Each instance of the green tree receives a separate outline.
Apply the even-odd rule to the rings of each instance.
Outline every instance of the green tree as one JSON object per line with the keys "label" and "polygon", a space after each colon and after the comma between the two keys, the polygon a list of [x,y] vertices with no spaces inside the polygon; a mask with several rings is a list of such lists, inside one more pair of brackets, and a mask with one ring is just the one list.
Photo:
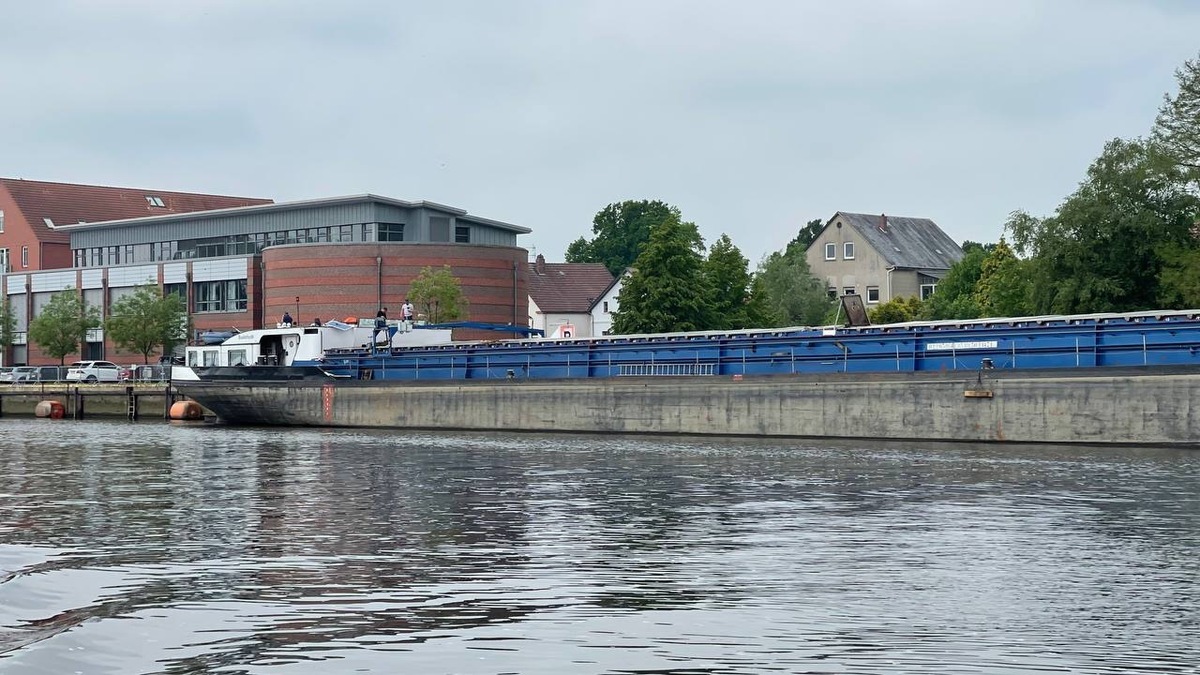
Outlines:
{"label": "green tree", "polygon": [[613,314],[612,332],[618,334],[690,331],[710,329],[714,324],[715,314],[712,306],[713,290],[705,274],[702,246],[697,246],[699,236],[694,224],[681,222],[677,213],[653,227],[648,242],[634,263],[632,272],[625,280],[619,296],[619,310]]}
{"label": "green tree", "polygon": [[[1028,292],[1025,271],[1026,266],[1014,253],[1002,237],[981,262],[979,278],[976,283],[973,298],[980,311],[982,316],[1001,317],[1023,316],[1030,314],[1027,300]],[[939,283],[938,294],[943,290]]]}
{"label": "green tree", "polygon": [[13,344],[16,330],[16,317],[13,311],[10,298],[5,295],[3,300],[0,304],[0,348],[6,356]]}
{"label": "green tree", "polygon": [[823,324],[837,303],[828,297],[824,282],[813,275],[807,262],[805,249],[797,245],[789,245],[785,250],[773,252],[763,258],[759,265],[755,276],[763,298],[762,303],[765,307],[764,327]]}
{"label": "green tree", "polygon": [[188,330],[186,306],[182,297],[174,293],[164,295],[157,285],[148,284],[137,288],[134,293],[123,297],[112,305],[109,316],[104,323],[106,334],[119,347],[130,352],[141,354],[145,363],[149,363],[149,356],[160,348],[163,355],[168,354],[177,345],[186,340]]}
{"label": "green tree", "polygon": [[921,319],[925,312],[922,301],[914,296],[909,297],[901,296],[881,304],[868,312],[868,318],[874,324],[902,323]]}
{"label": "green tree", "polygon": [[461,289],[459,280],[452,274],[451,268],[446,264],[439,269],[425,267],[411,283],[407,297],[431,323],[436,323],[456,321],[465,317],[468,301]]}
{"label": "green tree", "polygon": [[79,352],[80,345],[86,337],[87,331],[100,325],[99,313],[96,307],[89,307],[84,304],[78,292],[73,287],[53,294],[50,301],[30,323],[28,333],[29,340],[37,344],[43,353],[52,358],[58,358],[61,366],[65,361],[65,355]]}
{"label": "green tree", "polygon": [[1168,245],[1160,248],[1163,264],[1159,279],[1159,295],[1160,305],[1165,308],[1183,309],[1200,307],[1200,250],[1194,242],[1187,244]]}
{"label": "green tree", "polygon": [[748,308],[751,280],[751,276],[748,269],[748,261],[725,233],[714,243],[704,264],[704,273],[713,292],[711,304],[714,314],[712,328],[717,330],[745,328],[749,326]]}
{"label": "green tree", "polygon": [[[628,200],[623,202],[610,204],[594,216],[592,231],[595,236],[590,240],[580,238],[569,245],[565,258],[566,262],[601,262],[615,275],[619,275],[638,258],[654,227],[670,220],[680,221],[680,212],[677,208],[656,200]],[[695,236],[697,244],[703,245],[697,230]]]}
{"label": "green tree", "polygon": [[1161,295],[1159,284],[1163,260],[1159,251],[1164,247],[1186,245],[1197,200],[1186,191],[1179,168],[1160,163],[1146,141],[1113,139],[1089,169],[1086,178],[1051,218],[1040,219],[1015,211],[1006,225],[1018,253],[1031,256],[1027,267],[1030,290],[1030,309],[1035,313],[1078,313],[1153,309]]}
{"label": "green tree", "polygon": [[1153,130],[1153,139],[1157,146],[1168,159],[1183,170],[1191,182],[1200,184],[1200,58],[1186,61],[1174,74],[1179,88],[1175,96],[1165,94]]}
{"label": "green tree", "polygon": [[788,248],[797,247],[802,251],[807,251],[808,248],[820,233],[824,227],[825,221],[821,219],[814,219],[807,222],[805,226],[800,230],[795,238],[788,244]]}
{"label": "green tree", "polygon": [[963,242],[964,257],[952,265],[938,285],[936,291],[923,305],[923,318],[938,320],[961,319],[970,319],[982,316],[982,311],[975,298],[976,287],[982,274],[983,262],[988,255],[986,246],[973,242]]}

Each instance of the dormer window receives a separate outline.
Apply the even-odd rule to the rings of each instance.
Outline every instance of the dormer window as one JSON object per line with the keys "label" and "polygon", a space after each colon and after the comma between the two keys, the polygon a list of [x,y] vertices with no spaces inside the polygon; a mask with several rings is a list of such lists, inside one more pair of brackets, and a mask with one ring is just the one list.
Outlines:
{"label": "dormer window", "polygon": [[827,243],[825,246],[825,260],[829,261],[836,259],[836,244],[832,243]]}
{"label": "dormer window", "polygon": [[845,242],[844,247],[843,258],[847,260],[852,260],[855,258],[854,243],[852,242]]}
{"label": "dormer window", "polygon": [[154,207],[161,207],[165,208],[165,203],[161,197],[151,195],[147,195],[145,198],[149,206]]}

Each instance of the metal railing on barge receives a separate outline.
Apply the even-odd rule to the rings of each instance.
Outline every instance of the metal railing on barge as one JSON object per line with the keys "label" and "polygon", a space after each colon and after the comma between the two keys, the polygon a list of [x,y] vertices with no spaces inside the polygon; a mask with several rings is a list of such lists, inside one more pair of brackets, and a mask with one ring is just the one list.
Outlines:
{"label": "metal railing on barge", "polygon": [[1200,311],[1182,311],[1033,317],[909,323],[845,328],[801,328],[613,336],[574,339],[489,341],[400,348],[377,352],[358,349],[327,352],[324,366],[331,372],[358,379],[441,380],[515,378],[594,378],[636,376],[774,375],[808,373],[911,372],[954,370],[1079,368],[1200,364]]}

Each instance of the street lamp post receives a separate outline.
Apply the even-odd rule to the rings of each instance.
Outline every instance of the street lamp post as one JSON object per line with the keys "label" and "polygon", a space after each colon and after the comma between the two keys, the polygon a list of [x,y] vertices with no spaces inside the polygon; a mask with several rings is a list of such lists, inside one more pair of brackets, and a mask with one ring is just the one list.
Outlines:
{"label": "street lamp post", "polygon": [[295,300],[295,305],[296,311],[294,321],[298,326],[300,322],[300,313],[299,309],[300,305],[300,297],[296,295]]}

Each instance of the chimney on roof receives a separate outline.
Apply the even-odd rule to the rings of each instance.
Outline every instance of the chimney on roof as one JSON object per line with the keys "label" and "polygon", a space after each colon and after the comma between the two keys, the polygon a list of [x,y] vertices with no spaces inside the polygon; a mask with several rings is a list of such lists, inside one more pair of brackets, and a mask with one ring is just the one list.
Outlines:
{"label": "chimney on roof", "polygon": [[535,270],[538,275],[545,275],[545,260],[544,255],[539,253],[535,260]]}
{"label": "chimney on roof", "polygon": [[881,232],[886,233],[888,232],[888,222],[886,214],[881,214],[880,217],[878,228]]}

